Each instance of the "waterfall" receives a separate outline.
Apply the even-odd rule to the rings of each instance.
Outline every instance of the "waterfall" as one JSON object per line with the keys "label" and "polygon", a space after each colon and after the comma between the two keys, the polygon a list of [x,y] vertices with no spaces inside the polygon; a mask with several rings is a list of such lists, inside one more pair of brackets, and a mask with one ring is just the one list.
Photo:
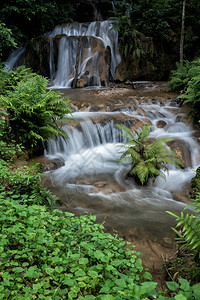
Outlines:
{"label": "waterfall", "polygon": [[18,63],[19,65],[19,62],[25,53],[25,47],[22,47],[22,46],[18,48],[9,55],[7,60],[6,63],[5,69],[8,70],[13,69]]}
{"label": "waterfall", "polygon": [[[118,42],[118,35],[116,31],[112,29],[113,26],[111,21],[96,21],[91,23],[85,23],[81,24],[77,23],[57,27],[51,32],[46,33],[46,35],[49,39],[49,50],[50,48],[49,63],[50,86],[61,88],[79,87],[92,86],[107,86],[110,80],[114,80],[116,66],[118,65],[121,59],[117,48]],[[21,58],[25,53],[25,47],[20,47],[8,56],[6,69],[11,69],[22,62]],[[57,39],[58,43],[53,44],[55,39]]]}
{"label": "waterfall", "polygon": [[[109,47],[111,54],[111,62],[110,69],[111,77],[114,78],[116,66],[118,65],[121,59],[117,49],[118,41],[118,36],[116,31],[112,29],[113,24],[109,21],[98,22],[80,24],[76,23],[67,25],[63,25],[54,29],[52,32],[47,33],[47,36],[51,39],[60,35],[65,35],[60,40],[58,50],[59,48],[56,76],[51,82],[53,86],[60,87],[70,87],[77,71],[79,79],[88,69],[85,67],[89,67],[89,71],[92,75],[86,84],[88,86],[101,86],[98,54],[97,49],[93,50],[91,37],[99,40],[100,46],[102,42],[104,48]],[[52,58],[53,56],[52,51],[54,51],[51,41],[50,54],[50,70],[55,69],[55,64]],[[80,37],[82,37],[81,42],[81,46],[79,45]],[[77,60],[79,61],[78,66],[76,66]]]}
{"label": "waterfall", "polygon": [[[67,206],[67,210],[80,214],[86,211],[96,215],[98,219],[106,215],[109,226],[113,226],[125,231],[128,228],[137,227],[142,228],[147,232],[152,232],[158,236],[164,236],[172,225],[174,220],[164,211],[169,210],[177,214],[186,206],[183,202],[175,200],[178,197],[182,190],[195,174],[195,169],[198,165],[200,161],[199,152],[199,145],[193,136],[193,129],[181,121],[182,116],[179,108],[166,105],[151,104],[138,102],[138,109],[123,107],[116,112],[77,112],[71,115],[77,125],[75,126],[65,126],[64,128],[69,138],[65,139],[58,137],[57,140],[50,140],[48,144],[48,148],[45,152],[46,157],[50,159],[58,158],[64,162],[64,165],[58,169],[49,173],[50,179],[54,186],[53,190],[58,192],[60,198],[64,201]],[[115,125],[118,119],[119,114],[119,120],[123,120],[137,119],[144,124],[151,124],[150,138],[159,138],[166,137],[175,139],[176,147],[181,147],[184,158],[188,156],[188,163],[183,170],[176,169],[174,166],[169,165],[169,170],[166,174],[166,181],[162,178],[158,177],[154,182],[150,181],[148,185],[142,187],[136,184],[133,179],[126,179],[126,175],[130,169],[130,163],[127,162],[119,163],[119,159],[124,151],[123,145],[126,140],[119,132]],[[94,122],[95,118],[100,119],[102,113],[103,125],[99,122]],[[166,125],[161,128],[157,126],[160,120]],[[108,116],[108,121],[105,125],[105,120]],[[113,117],[115,122],[111,121]]]}

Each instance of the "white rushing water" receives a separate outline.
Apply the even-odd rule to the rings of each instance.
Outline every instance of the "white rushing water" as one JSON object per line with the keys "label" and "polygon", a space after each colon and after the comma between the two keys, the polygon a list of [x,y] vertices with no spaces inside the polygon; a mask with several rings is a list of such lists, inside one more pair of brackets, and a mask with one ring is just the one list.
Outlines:
{"label": "white rushing water", "polygon": [[[118,35],[116,31],[111,29],[113,26],[111,21],[106,20],[101,22],[97,21],[89,23],[75,23],[59,26],[52,31],[45,34],[49,37],[49,73],[51,87],[62,88],[71,88],[73,81],[76,76],[79,80],[86,72],[90,73],[90,76],[86,77],[87,81],[86,86],[101,86],[101,80],[100,80],[102,71],[100,68],[100,51],[109,47],[111,54],[111,62],[110,69],[106,75],[108,81],[114,78],[116,66],[120,63],[121,59],[117,46],[118,46]],[[18,65],[19,61],[26,51],[25,47],[20,47],[10,54],[7,60],[6,68],[11,69],[17,65]],[[55,48],[53,38],[60,35],[63,35],[58,38],[58,52],[56,60],[54,56]],[[99,45],[95,47],[94,39],[99,40]],[[99,51],[98,47],[102,48]],[[79,42],[81,37],[81,43]]]}
{"label": "white rushing water", "polygon": [[[150,137],[154,138],[169,137],[175,139],[177,144],[182,144],[184,160],[188,160],[188,166],[182,170],[178,170],[173,166],[169,166],[169,170],[166,174],[166,182],[163,178],[158,178],[147,186],[142,187],[136,184],[133,179],[124,179],[130,167],[125,163],[118,162],[123,150],[120,146],[126,141],[120,134],[112,121],[103,126],[99,123],[93,123],[89,118],[93,113],[87,114],[83,112],[75,113],[76,120],[80,118],[80,122],[77,128],[65,126],[69,139],[66,140],[59,137],[57,141],[50,140],[46,156],[51,159],[55,158],[59,158],[64,161],[64,166],[52,172],[51,176],[54,186],[59,186],[60,192],[63,200],[67,205],[70,210],[79,214],[86,211],[96,215],[101,219],[106,216],[113,227],[122,229],[127,228],[140,227],[147,231],[162,234],[168,231],[173,222],[171,216],[164,212],[168,210],[178,213],[186,206],[175,198],[195,175],[195,170],[200,161],[199,152],[199,145],[193,137],[193,130],[187,125],[182,122],[182,113],[178,114],[178,108],[170,106],[162,106],[158,104],[140,104],[140,114],[133,109],[129,110],[122,110],[122,114],[145,121],[150,120],[152,125],[151,128]],[[157,128],[157,121],[164,121],[166,125],[162,128]]]}
{"label": "white rushing water", "polygon": [[21,46],[21,47],[18,48],[9,55],[7,60],[6,62],[5,69],[9,71],[9,70],[14,68],[18,62],[24,54],[26,50],[26,48]]}
{"label": "white rushing water", "polygon": [[[98,56],[97,52],[93,53],[92,50],[91,41],[90,37],[94,37],[102,41],[105,48],[108,46],[111,51],[111,74],[114,79],[116,65],[117,66],[121,59],[117,48],[118,44],[118,35],[116,31],[111,29],[113,26],[111,21],[106,20],[101,22],[97,21],[90,23],[82,23],[84,24],[75,23],[67,25],[63,25],[55,28],[52,32],[47,33],[48,37],[52,38],[58,35],[65,35],[66,37],[61,38],[59,43],[58,64],[55,78],[52,84],[58,87],[63,87],[67,88],[71,87],[71,83],[75,75],[76,69],[75,70],[78,49],[79,47],[79,41],[76,37],[86,37],[83,41],[83,45],[81,47],[79,57],[80,56],[78,69],[79,79],[83,73],[84,74],[86,66],[89,64],[96,69],[96,81],[92,82],[87,85],[96,86],[100,86],[99,73],[98,66],[99,68]],[[51,42],[50,53],[50,70],[55,69],[53,58],[53,46]],[[51,70],[51,78],[53,77]]]}

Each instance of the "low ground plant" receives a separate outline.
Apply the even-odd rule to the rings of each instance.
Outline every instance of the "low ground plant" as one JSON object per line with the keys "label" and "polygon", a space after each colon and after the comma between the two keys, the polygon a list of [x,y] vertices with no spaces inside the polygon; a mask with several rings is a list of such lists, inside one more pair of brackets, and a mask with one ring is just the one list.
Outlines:
{"label": "low ground plant", "polygon": [[148,295],[154,295],[155,291],[156,283],[152,282],[152,277],[143,268],[137,252],[133,250],[129,250],[125,248],[125,243],[122,239],[104,232],[102,225],[94,223],[95,217],[87,215],[82,216],[78,218],[69,213],[64,214],[59,210],[48,212],[45,207],[34,205],[20,204],[17,200],[10,197],[3,199],[1,195],[0,216],[0,223],[1,227],[0,238],[0,263],[1,267],[0,280],[0,299],[79,299],[143,299]]}
{"label": "low ground plant", "polygon": [[14,170],[12,166],[7,162],[1,159],[0,160],[0,194],[3,199],[7,199],[8,196],[19,201],[19,203],[31,205],[35,204],[40,205],[46,205],[50,208],[53,208],[56,204],[60,203],[59,199],[54,195],[47,189],[43,187],[41,180],[42,174],[38,173],[36,165],[33,169],[26,166]]}

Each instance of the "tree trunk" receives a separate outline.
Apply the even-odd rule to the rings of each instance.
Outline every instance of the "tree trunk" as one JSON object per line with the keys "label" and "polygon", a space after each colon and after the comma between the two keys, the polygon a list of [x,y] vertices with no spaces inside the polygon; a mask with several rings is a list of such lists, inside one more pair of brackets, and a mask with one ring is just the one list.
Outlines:
{"label": "tree trunk", "polygon": [[186,0],[183,0],[182,16],[181,32],[180,45],[180,64],[183,65],[183,54],[184,38],[184,33],[185,17],[185,10]]}

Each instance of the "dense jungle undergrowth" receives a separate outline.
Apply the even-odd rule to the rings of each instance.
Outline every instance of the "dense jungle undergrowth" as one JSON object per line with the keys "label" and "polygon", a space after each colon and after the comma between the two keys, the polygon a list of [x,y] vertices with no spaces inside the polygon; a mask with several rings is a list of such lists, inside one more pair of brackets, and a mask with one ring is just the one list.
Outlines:
{"label": "dense jungle undergrowth", "polygon": [[[61,210],[55,209],[55,203],[60,200],[41,185],[40,166],[30,163],[21,168],[16,168],[16,160],[22,159],[25,154],[34,155],[33,148],[50,137],[63,133],[56,123],[50,121],[56,119],[62,121],[64,116],[71,112],[66,101],[61,101],[58,93],[51,91],[46,91],[47,80],[28,69],[22,68],[8,72],[1,69],[0,77],[1,93],[0,144],[0,229],[0,299],[101,299],[105,300],[116,299],[172,299],[180,300],[200,298],[200,285],[199,281],[200,264],[199,218],[200,208],[200,194],[196,192],[194,200],[195,213],[191,216],[187,215],[176,216],[178,241],[182,242],[181,251],[188,254],[190,261],[190,268],[182,272],[173,265],[168,268],[169,278],[166,282],[166,290],[160,291],[156,289],[157,283],[153,281],[151,274],[143,266],[138,252],[129,243],[118,237],[117,233],[111,234],[105,232],[103,225],[95,223],[95,217],[87,214],[80,217],[76,217],[70,213],[63,214]],[[176,267],[179,263],[182,269],[183,259],[176,260]],[[20,99],[20,105],[17,103],[16,99]]]}

